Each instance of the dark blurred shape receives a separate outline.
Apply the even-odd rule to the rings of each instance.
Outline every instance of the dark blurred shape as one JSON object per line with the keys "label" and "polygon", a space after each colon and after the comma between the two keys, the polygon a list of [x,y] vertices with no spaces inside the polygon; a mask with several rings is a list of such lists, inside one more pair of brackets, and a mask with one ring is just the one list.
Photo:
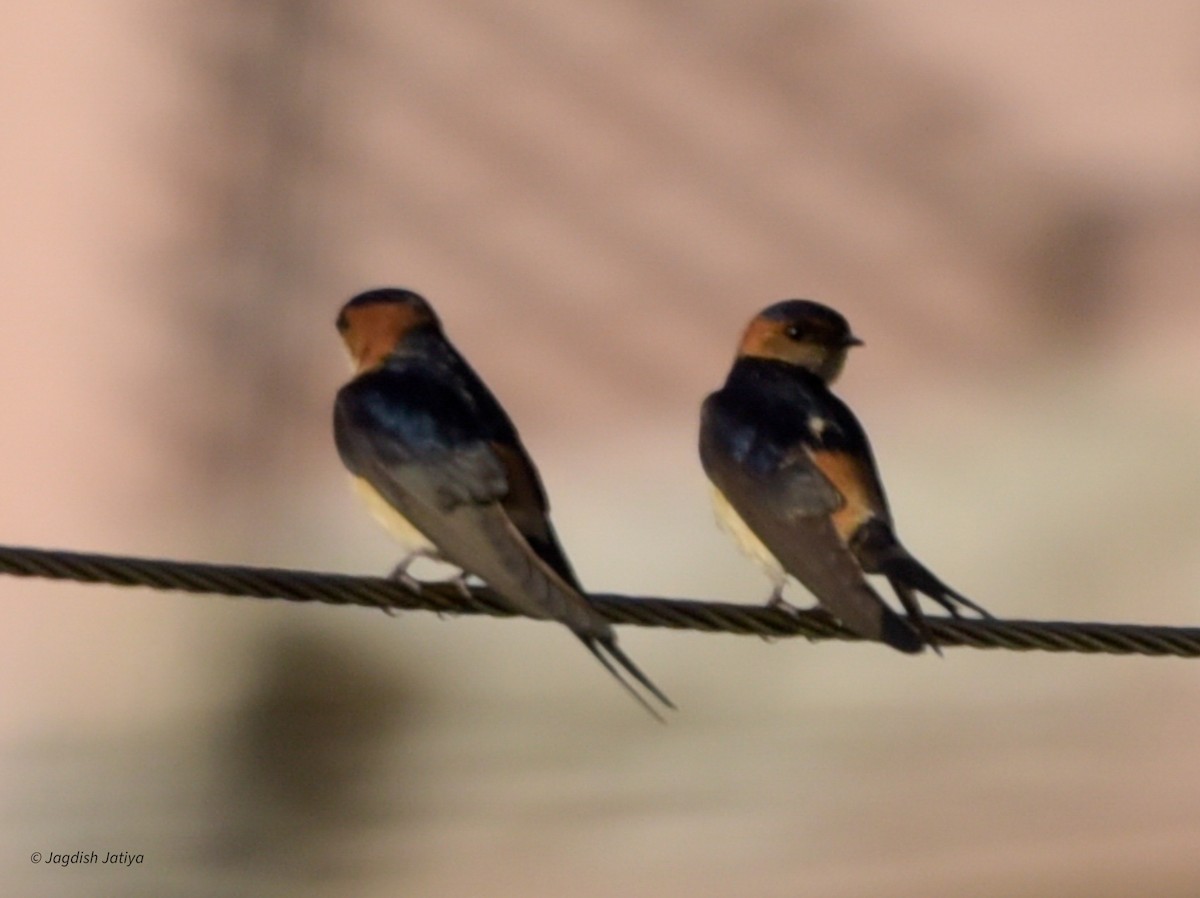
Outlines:
{"label": "dark blurred shape", "polygon": [[228,492],[278,469],[280,446],[291,445],[311,406],[305,378],[304,334],[311,330],[311,305],[303,298],[325,263],[315,188],[324,166],[321,135],[330,127],[329,111],[321,107],[312,70],[325,34],[318,5],[302,0],[251,0],[202,5],[179,40],[190,42],[198,94],[187,134],[173,133],[170,177],[178,181],[180,240],[168,249],[163,289],[177,318],[178,371],[155,387],[170,396],[171,425],[157,431],[175,441],[178,455],[191,459],[192,475],[207,488]]}
{"label": "dark blurred shape", "polygon": [[1095,203],[1083,202],[1077,197],[1066,197],[1032,228],[1019,270],[1024,271],[1030,288],[1023,301],[1036,322],[1032,331],[1040,340],[1078,348],[1100,337],[1113,300],[1113,253],[1119,241],[1119,234],[1130,226],[1117,209]]}
{"label": "dark blurred shape", "polygon": [[219,866],[307,882],[315,878],[354,878],[355,868],[345,851],[375,825],[397,828],[406,814],[404,783],[389,781],[383,794],[375,792],[382,777],[380,763],[389,758],[388,771],[409,769],[393,759],[407,747],[405,735],[414,724],[414,700],[392,671],[387,673],[356,655],[353,646],[296,634],[273,637],[258,658],[258,673],[243,705],[235,712],[221,749],[225,761],[217,764],[221,795],[214,807],[220,815],[218,835],[207,860]]}

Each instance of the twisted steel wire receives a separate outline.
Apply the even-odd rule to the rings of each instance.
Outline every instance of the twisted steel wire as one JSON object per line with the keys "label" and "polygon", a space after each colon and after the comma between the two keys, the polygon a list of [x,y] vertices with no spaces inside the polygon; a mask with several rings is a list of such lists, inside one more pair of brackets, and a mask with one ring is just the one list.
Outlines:
{"label": "twisted steel wire", "polygon": [[[430,610],[439,613],[519,616],[502,598],[485,588],[470,588],[469,595],[451,583],[425,583],[419,592],[391,579],[284,569],[164,560],[19,547],[0,546],[0,574],[223,595],[370,607],[385,610]],[[972,620],[937,617],[928,621],[941,646],[986,649],[1188,657],[1200,657],[1200,629],[1126,624],[1012,620]],[[855,642],[860,639],[819,609],[791,612],[766,607],[719,602],[591,594],[596,608],[612,623],[696,631],[777,637],[805,636],[811,640],[836,639]]]}

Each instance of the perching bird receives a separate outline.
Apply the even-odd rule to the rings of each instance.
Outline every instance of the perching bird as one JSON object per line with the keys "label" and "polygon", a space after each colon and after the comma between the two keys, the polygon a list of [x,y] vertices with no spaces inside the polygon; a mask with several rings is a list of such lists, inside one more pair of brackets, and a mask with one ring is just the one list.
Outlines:
{"label": "perching bird", "polygon": [[334,412],[335,441],[341,458],[372,513],[409,551],[392,575],[414,585],[405,570],[418,556],[434,557],[480,578],[524,615],[564,623],[628,691],[656,717],[660,716],[619,672],[621,667],[667,708],[675,707],[620,649],[612,629],[586,597],[558,541],[548,516],[548,503],[537,472],[511,421],[490,391],[445,337],[439,320],[425,299],[405,289],[372,289],[352,299],[342,308],[336,323],[355,368],[355,375],[337,394]]}
{"label": "perching bird", "polygon": [[[926,642],[937,648],[915,594],[920,591],[957,617],[959,604],[988,617],[983,609],[942,582],[910,554],[898,540],[867,436],[855,416],[828,388],[842,370],[849,348],[862,344],[839,313],[814,301],[788,300],[768,307],[749,323],[725,385],[706,399],[702,410],[700,453],[703,466],[713,485],[717,515],[745,552],[762,564],[775,585],[769,604],[784,605],[781,592],[789,574],[801,583],[849,630],[906,652],[920,652]],[[909,615],[907,621],[891,611],[863,574],[882,574],[887,578]]]}

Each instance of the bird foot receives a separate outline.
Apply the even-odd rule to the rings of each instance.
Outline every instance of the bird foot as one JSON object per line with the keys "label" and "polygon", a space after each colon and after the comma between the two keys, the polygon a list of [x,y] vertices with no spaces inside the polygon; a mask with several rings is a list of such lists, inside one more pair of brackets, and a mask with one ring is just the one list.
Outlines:
{"label": "bird foot", "polygon": [[464,571],[447,581],[452,584],[465,599],[470,600],[474,600],[469,581],[469,574]]}
{"label": "bird foot", "polygon": [[765,603],[764,607],[774,610],[780,611],[794,617],[799,617],[802,609],[783,598],[782,592],[782,588],[777,588],[771,594]]}
{"label": "bird foot", "polygon": [[423,589],[423,583],[407,573],[407,569],[417,556],[408,556],[395,567],[388,576],[388,579],[398,582],[411,592],[420,595]]}
{"label": "bird foot", "polygon": [[966,608],[977,614],[980,619],[989,620],[996,619],[988,611],[964,596],[946,587],[945,593],[938,594],[926,592],[933,600],[950,614],[954,619],[963,619],[963,614],[961,608]]}
{"label": "bird foot", "polygon": [[[766,608],[779,611],[794,619],[799,619],[803,614],[813,609],[802,609],[783,598],[783,587],[779,586],[774,589],[763,606]],[[773,637],[762,636],[763,640],[769,642],[773,641]],[[805,635],[809,642],[817,641],[810,635]]]}
{"label": "bird foot", "polygon": [[[468,579],[470,575],[466,571],[461,571],[455,576],[440,582],[440,585],[450,585],[454,587],[464,599],[471,601],[475,598],[472,592]],[[435,610],[435,613],[439,619],[443,619],[446,614],[457,615],[458,611],[450,610],[446,611],[442,610]]]}

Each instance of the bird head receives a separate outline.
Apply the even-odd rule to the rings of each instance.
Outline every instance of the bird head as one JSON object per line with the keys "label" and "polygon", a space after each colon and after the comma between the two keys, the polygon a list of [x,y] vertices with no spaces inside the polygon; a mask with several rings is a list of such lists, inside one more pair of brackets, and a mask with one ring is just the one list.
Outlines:
{"label": "bird head", "polygon": [[383,288],[364,292],[354,297],[343,306],[336,320],[336,326],[344,342],[353,366],[358,373],[376,368],[409,336],[417,332],[430,330],[440,333],[440,322],[428,302],[418,294],[401,288]]}
{"label": "bird head", "polygon": [[840,374],[850,348],[862,345],[862,341],[853,335],[845,318],[833,309],[811,300],[792,299],[780,302],[766,308],[749,323],[741,340],[738,356],[772,360],[800,367],[813,373],[826,383],[831,383]]}

